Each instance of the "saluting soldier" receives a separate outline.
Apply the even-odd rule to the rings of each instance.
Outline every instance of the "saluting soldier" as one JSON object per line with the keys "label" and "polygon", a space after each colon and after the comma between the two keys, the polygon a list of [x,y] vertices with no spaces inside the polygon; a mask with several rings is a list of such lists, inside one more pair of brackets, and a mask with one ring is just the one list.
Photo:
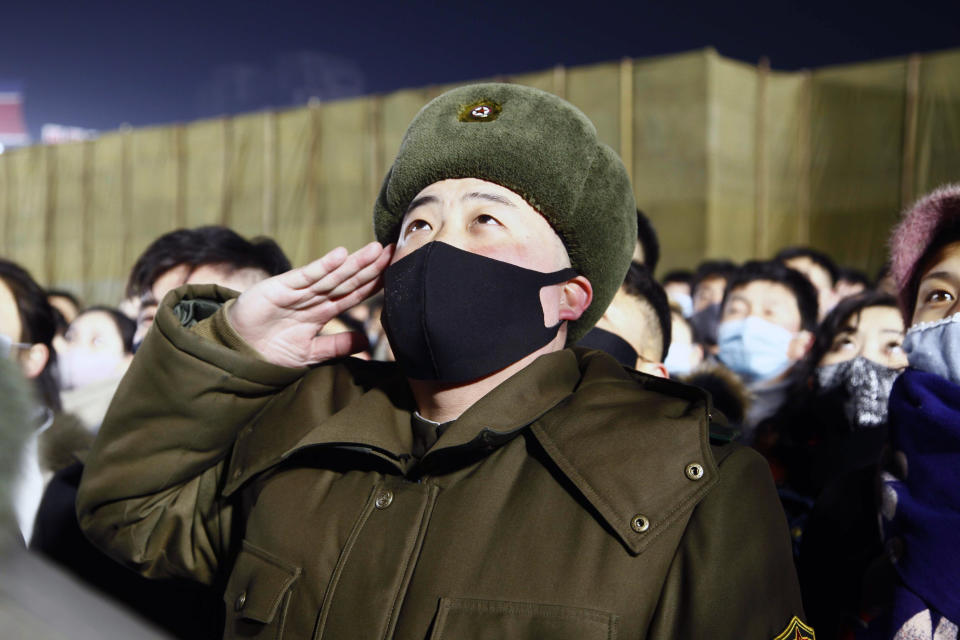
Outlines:
{"label": "saluting soldier", "polygon": [[[311,264],[261,282],[240,295],[216,286],[185,286],[167,295],[100,431],[81,486],[78,511],[87,536],[148,576],[178,575],[225,585],[226,638],[792,638],[814,636],[804,624],[784,516],[763,458],[738,444],[711,442],[711,399],[695,388],[629,371],[601,352],[570,348],[600,317],[625,277],[636,239],[636,207],[626,168],[581,112],[556,96],[513,84],[478,84],[449,91],[425,106],[411,123],[373,209],[377,242],[351,254],[339,247]],[[363,346],[359,335],[322,333],[327,321],[376,292],[383,285],[384,325],[397,363],[371,363],[347,357]]]}

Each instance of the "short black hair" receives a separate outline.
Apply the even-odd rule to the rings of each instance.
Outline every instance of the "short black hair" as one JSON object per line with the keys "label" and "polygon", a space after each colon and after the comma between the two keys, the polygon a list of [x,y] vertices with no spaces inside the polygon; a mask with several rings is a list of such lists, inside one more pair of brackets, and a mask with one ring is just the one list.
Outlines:
{"label": "short black hair", "polygon": [[643,264],[647,267],[651,274],[655,273],[660,257],[660,245],[657,233],[650,220],[638,207],[637,215],[638,241],[643,249]]}
{"label": "short black hair", "polygon": [[801,329],[809,331],[815,331],[817,327],[818,309],[818,298],[816,289],[806,276],[776,260],[768,261],[749,261],[743,264],[728,280],[722,306],[725,306],[727,299],[732,291],[755,281],[766,281],[781,284],[791,291],[797,304],[801,319]]}
{"label": "short black hair", "polygon": [[135,321],[131,319],[116,308],[102,305],[95,305],[80,312],[77,317],[78,318],[89,313],[96,312],[104,313],[109,316],[115,325],[122,342],[124,353],[129,354],[133,354],[133,343],[137,325]]}
{"label": "short black hair", "polygon": [[258,237],[248,240],[227,227],[210,225],[191,229],[180,229],[162,235],[149,245],[133,266],[127,283],[126,292],[127,297],[140,296],[150,291],[156,281],[162,274],[179,265],[189,265],[192,270],[204,265],[225,264],[234,269],[251,268],[261,269],[271,276],[290,270],[290,262],[276,241],[266,237]]}
{"label": "short black hair", "polygon": [[837,335],[849,318],[870,307],[889,307],[899,310],[896,299],[886,292],[867,291],[843,299],[831,310],[817,328],[812,346],[804,357],[796,367],[796,384],[802,386],[808,385],[811,378],[820,361],[829,351]]}
{"label": "short black hair", "polygon": [[691,288],[691,294],[694,293],[701,282],[706,279],[714,277],[722,277],[728,280],[737,270],[737,266],[733,261],[720,259],[722,260],[708,260],[701,263],[697,266],[690,284]]}
{"label": "short black hair", "polygon": [[46,291],[48,297],[60,297],[65,298],[70,301],[73,306],[79,311],[83,310],[83,306],[77,296],[68,290],[51,288]]}
{"label": "short black hair", "polygon": [[632,261],[623,284],[624,290],[629,294],[644,300],[652,307],[657,318],[662,337],[661,342],[662,346],[660,361],[665,361],[670,344],[672,326],[671,311],[665,290],[653,277],[650,271],[643,263]]}
{"label": "short black hair", "polygon": [[692,271],[688,270],[679,269],[677,270],[673,270],[664,275],[660,282],[664,287],[665,285],[677,282],[691,285],[694,275]]}
{"label": "short black hair", "polygon": [[872,288],[872,283],[868,275],[863,271],[855,268],[847,267],[842,267],[838,269],[837,282],[844,280],[848,282],[860,284],[867,288]]}
{"label": "short black hair", "polygon": [[36,282],[28,271],[16,263],[0,258],[0,278],[10,289],[16,302],[21,326],[21,336],[9,336],[17,341],[29,344],[46,344],[49,354],[45,368],[33,381],[41,402],[54,411],[59,411],[61,407],[57,374],[57,358],[52,343],[56,334],[57,322],[55,311],[48,301],[46,291]]}
{"label": "short black hair", "polygon": [[778,252],[774,258],[774,260],[785,263],[789,260],[797,258],[807,258],[823,268],[827,271],[831,279],[831,284],[835,285],[839,276],[839,270],[836,264],[827,254],[809,247],[801,246],[794,246],[785,248]]}

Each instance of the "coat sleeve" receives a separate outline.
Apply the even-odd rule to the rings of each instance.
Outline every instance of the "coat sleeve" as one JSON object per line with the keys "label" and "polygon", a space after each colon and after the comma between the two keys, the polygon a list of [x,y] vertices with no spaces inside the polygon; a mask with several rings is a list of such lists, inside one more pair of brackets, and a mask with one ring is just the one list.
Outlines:
{"label": "coat sleeve", "polygon": [[795,616],[802,622],[804,617],[785,517],[774,487],[767,462],[751,449],[728,444],[736,449],[720,464],[720,482],[695,509],[670,567],[649,637],[660,639],[774,639],[786,630]]}
{"label": "coat sleeve", "polygon": [[230,538],[231,506],[219,496],[224,468],[237,433],[281,391],[308,371],[275,366],[251,355],[212,339],[211,323],[226,323],[222,308],[200,324],[177,303],[192,299],[202,302],[209,313],[235,294],[217,286],[184,287],[169,294],[159,309],[154,327],[150,330],[120,386],[87,459],[77,501],[78,519],[87,537],[106,552],[147,576],[185,576],[209,584]]}

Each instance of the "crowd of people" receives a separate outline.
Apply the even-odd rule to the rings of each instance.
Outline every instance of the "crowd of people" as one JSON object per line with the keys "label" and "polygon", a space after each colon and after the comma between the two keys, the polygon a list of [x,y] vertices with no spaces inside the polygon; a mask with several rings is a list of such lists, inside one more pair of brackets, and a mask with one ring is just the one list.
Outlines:
{"label": "crowd of people", "polygon": [[[476,637],[606,637],[720,637],[957,638],[960,619],[960,321],[960,186],[946,186],[921,199],[892,231],[889,263],[873,279],[810,247],[790,247],[765,260],[711,260],[655,278],[661,250],[649,219],[637,208],[622,167],[579,111],[555,97],[508,85],[473,85],[440,96],[415,118],[374,210],[378,242],[352,254],[340,249],[296,270],[276,242],[215,226],[176,230],[154,240],[131,268],[123,302],[87,307],[69,291],[42,288],[20,265],[0,259],[0,349],[19,371],[4,367],[4,457],[0,513],[9,522],[0,553],[50,593],[58,593],[50,566],[25,567],[20,550],[26,546],[103,598],[67,637],[153,637],[127,610],[172,637]],[[99,620],[119,635],[83,635],[80,626]],[[23,602],[30,597],[0,585],[0,602]]]}

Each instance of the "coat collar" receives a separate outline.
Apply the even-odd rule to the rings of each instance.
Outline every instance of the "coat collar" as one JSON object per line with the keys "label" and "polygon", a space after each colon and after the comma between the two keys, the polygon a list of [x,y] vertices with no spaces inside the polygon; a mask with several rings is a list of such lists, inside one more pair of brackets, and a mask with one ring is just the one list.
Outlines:
{"label": "coat collar", "polygon": [[709,441],[709,396],[697,388],[625,369],[606,354],[576,349],[582,376],[579,386],[560,410],[548,413],[531,426],[531,431],[550,458],[632,553],[639,554],[672,525],[686,520],[696,505],[717,482],[719,475]]}
{"label": "coat collar", "polygon": [[[674,523],[687,518],[696,504],[718,482],[718,472],[709,444],[709,400],[705,393],[692,387],[628,371],[607,355],[577,348],[544,355],[489,393],[450,425],[421,461],[424,473],[470,452],[469,459],[502,445],[527,427],[552,462],[631,552],[637,555]],[[346,381],[333,380],[313,372],[284,392],[239,436],[228,468],[227,496],[253,476],[307,448],[322,446],[362,448],[403,474],[412,470],[410,414],[414,408],[405,382],[394,367],[391,375],[368,388]],[[330,405],[316,385],[340,384],[340,400]],[[314,415],[330,416],[317,423]],[[689,470],[698,464],[699,473]]]}

